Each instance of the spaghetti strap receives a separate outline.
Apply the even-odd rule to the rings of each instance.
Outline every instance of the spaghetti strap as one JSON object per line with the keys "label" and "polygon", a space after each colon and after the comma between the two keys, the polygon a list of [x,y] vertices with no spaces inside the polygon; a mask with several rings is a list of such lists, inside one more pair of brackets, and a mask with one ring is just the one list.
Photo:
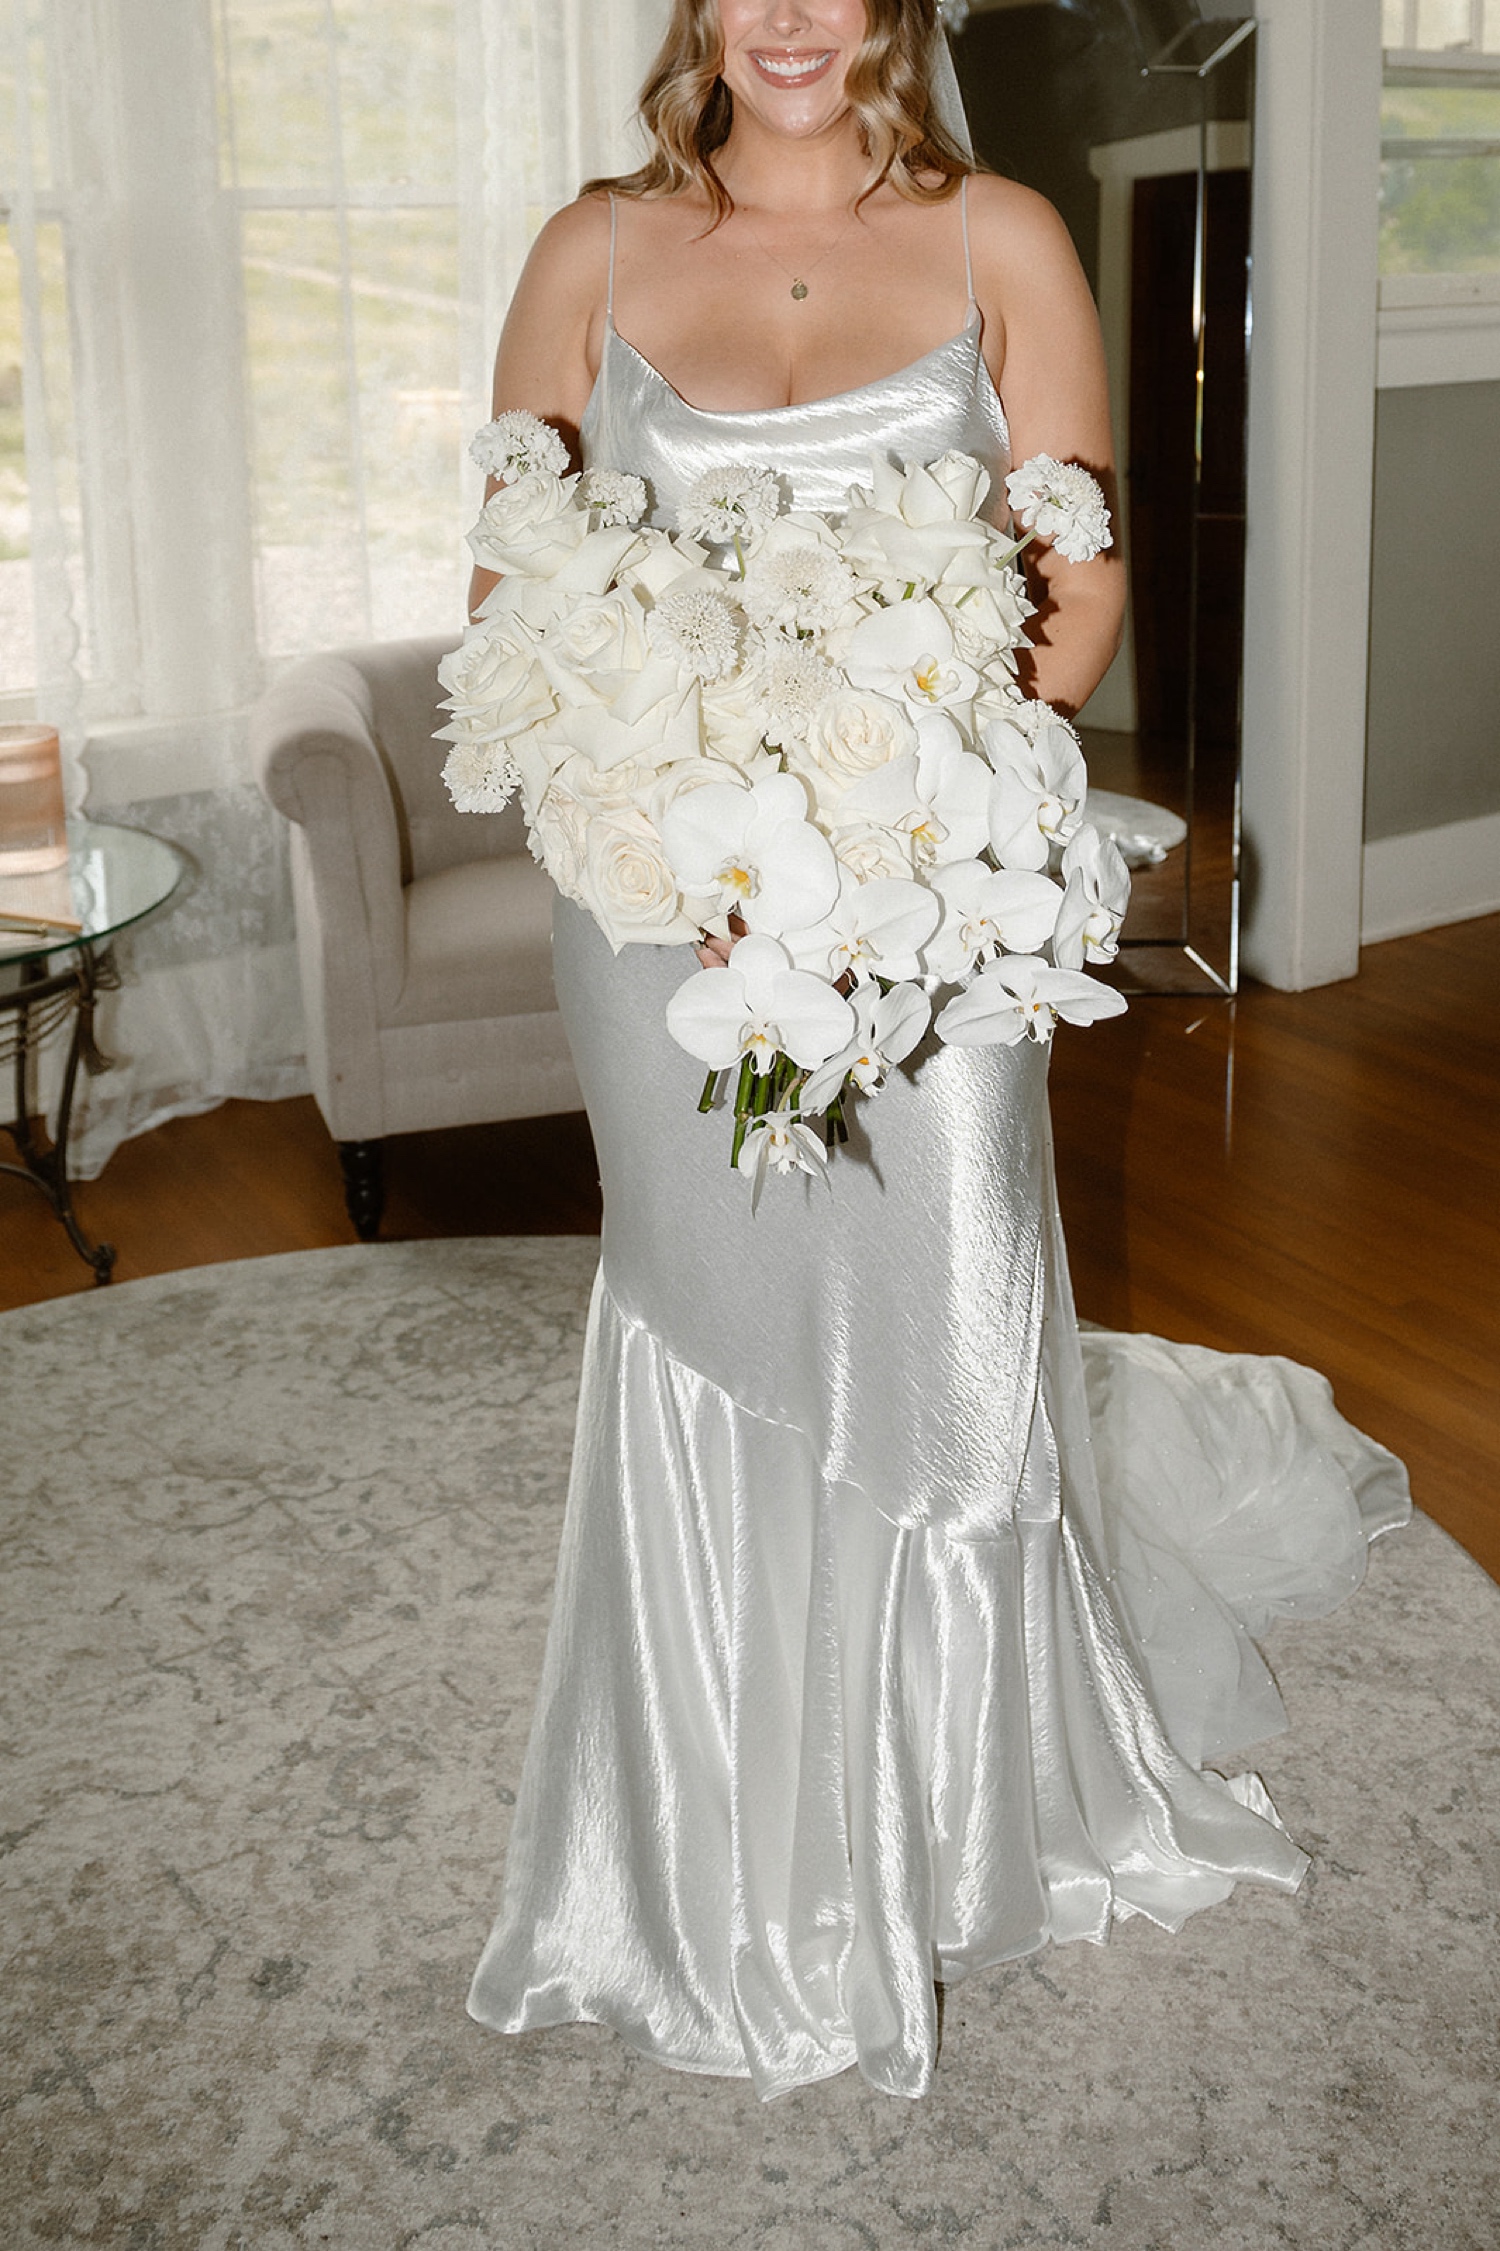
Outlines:
{"label": "spaghetti strap", "polygon": [[971,309],[975,304],[975,299],[967,204],[968,175],[966,173],[961,184],[960,194],[961,216],[966,278],[967,300]]}
{"label": "spaghetti strap", "polygon": [[610,244],[607,289],[607,303],[606,310],[608,327],[613,327],[613,315],[617,236],[617,219],[618,205],[616,197],[612,192],[609,197],[610,213]]}

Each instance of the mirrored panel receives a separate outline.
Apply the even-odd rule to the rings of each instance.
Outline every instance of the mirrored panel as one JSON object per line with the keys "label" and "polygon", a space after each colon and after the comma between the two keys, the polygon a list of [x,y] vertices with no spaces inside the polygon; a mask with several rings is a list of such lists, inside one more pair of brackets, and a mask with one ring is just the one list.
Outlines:
{"label": "mirrored panel", "polygon": [[1133,868],[1134,888],[1117,981],[1132,990],[1234,992],[1238,981],[1240,704],[1242,675],[1251,132],[1255,25],[1249,18],[1207,18],[1181,0],[949,0],[954,52],[977,151],[988,166],[1044,192],[1067,222],[1099,305],[1109,367],[1118,481],[1114,523],[1128,565],[1129,603],[1123,648],[1079,718],[1091,775],[1091,817],[1114,832]]}

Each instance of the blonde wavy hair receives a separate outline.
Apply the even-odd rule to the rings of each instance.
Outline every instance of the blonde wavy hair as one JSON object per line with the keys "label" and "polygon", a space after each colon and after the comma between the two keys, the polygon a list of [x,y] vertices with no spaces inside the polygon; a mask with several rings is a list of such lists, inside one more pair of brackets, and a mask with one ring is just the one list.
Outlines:
{"label": "blonde wavy hair", "polygon": [[[934,112],[927,63],[936,29],[937,0],[866,0],[867,32],[847,71],[846,91],[873,168],[860,202],[886,181],[909,202],[936,203],[949,199],[975,164],[951,139]],[[719,0],[674,0],[669,29],[640,95],[639,112],[652,144],[646,162],[633,174],[587,181],[581,195],[607,192],[634,198],[666,197],[698,187],[709,200],[716,228],[735,208],[712,160],[729,136],[734,102],[720,75],[724,52]]]}

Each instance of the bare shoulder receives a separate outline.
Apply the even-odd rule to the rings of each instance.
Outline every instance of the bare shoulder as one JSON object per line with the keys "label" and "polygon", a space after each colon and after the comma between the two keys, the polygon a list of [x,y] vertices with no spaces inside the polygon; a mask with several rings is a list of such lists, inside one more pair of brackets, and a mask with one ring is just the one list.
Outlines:
{"label": "bare shoulder", "polygon": [[971,175],[968,192],[971,236],[977,266],[1010,294],[1033,286],[1050,287],[1079,278],[1078,259],[1068,229],[1054,206],[1042,195],[1016,181],[989,174]]}
{"label": "bare shoulder", "polygon": [[522,285],[528,296],[542,296],[554,304],[583,304],[602,292],[607,265],[610,229],[610,209],[608,196],[596,194],[578,198],[552,215],[539,232],[528,257]]}

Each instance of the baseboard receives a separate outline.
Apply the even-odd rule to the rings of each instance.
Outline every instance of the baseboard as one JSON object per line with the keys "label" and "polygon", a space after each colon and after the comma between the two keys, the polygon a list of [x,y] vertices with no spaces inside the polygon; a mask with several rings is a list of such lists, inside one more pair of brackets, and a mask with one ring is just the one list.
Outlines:
{"label": "baseboard", "polygon": [[1372,842],[1364,846],[1361,942],[1367,944],[1500,911],[1500,817],[1497,813]]}

